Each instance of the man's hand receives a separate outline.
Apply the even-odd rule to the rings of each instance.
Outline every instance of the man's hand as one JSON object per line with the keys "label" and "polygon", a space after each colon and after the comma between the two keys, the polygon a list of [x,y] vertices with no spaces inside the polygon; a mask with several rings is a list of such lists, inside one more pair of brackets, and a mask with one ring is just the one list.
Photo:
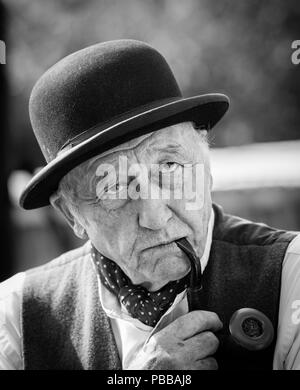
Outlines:
{"label": "man's hand", "polygon": [[217,350],[219,343],[218,338],[212,333],[221,329],[223,325],[216,313],[197,310],[189,313],[180,317],[163,329],[152,336],[148,342],[138,354],[133,362],[126,369],[166,370],[216,370],[218,366],[216,361],[212,356]]}

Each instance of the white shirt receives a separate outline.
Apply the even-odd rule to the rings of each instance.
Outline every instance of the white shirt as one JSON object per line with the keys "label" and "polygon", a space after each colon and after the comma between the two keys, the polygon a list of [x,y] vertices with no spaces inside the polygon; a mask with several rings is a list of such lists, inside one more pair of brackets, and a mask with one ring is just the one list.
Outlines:
{"label": "white shirt", "polygon": [[[300,234],[288,245],[282,268],[282,278],[277,339],[273,363],[273,369],[300,369],[300,310],[297,318],[297,309],[300,305]],[[98,278],[99,295],[103,309],[110,318],[123,369],[127,368],[129,363],[136,353],[153,334],[173,321],[180,316],[188,312],[186,291],[178,294],[173,304],[163,316],[154,328],[148,326],[129,316],[125,309],[121,307],[116,298],[102,285]],[[17,274],[4,282],[0,284],[0,369],[7,370],[20,370],[24,368],[23,359],[21,317],[22,294],[25,272]],[[204,270],[208,261],[212,238],[214,217],[213,212],[209,224],[206,246],[201,261],[202,270]]]}

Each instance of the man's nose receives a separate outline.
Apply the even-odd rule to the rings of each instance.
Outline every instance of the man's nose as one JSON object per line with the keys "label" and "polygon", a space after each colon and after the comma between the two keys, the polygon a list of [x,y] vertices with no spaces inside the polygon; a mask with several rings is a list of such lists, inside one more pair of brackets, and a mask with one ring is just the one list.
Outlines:
{"label": "man's nose", "polygon": [[172,212],[167,205],[167,200],[162,198],[162,194],[159,188],[156,183],[152,183],[149,177],[149,173],[147,167],[143,166],[139,164],[135,164],[132,168],[135,178],[139,186],[139,194],[141,195],[138,199],[138,220],[141,227],[147,228],[153,230],[158,230],[164,228],[172,216]]}
{"label": "man's nose", "polygon": [[165,202],[161,199],[139,199],[139,226],[153,230],[158,230],[164,228],[172,217],[172,213]]}

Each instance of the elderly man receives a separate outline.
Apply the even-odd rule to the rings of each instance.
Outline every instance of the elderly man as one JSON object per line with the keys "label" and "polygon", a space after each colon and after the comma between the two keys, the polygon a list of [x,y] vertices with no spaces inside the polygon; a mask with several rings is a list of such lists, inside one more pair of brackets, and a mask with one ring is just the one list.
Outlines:
{"label": "elderly man", "polygon": [[296,311],[300,293],[297,279],[300,274],[300,238],[296,233],[282,231],[225,214],[211,199],[212,178],[210,172],[207,132],[221,119],[228,107],[228,98],[220,94],[209,94],[184,99],[169,67],[161,55],[145,43],[129,40],[121,40],[94,45],[68,56],[49,69],[36,84],[30,99],[30,114],[34,132],[48,164],[31,180],[21,197],[21,204],[26,210],[45,206],[50,203],[62,213],[77,236],[87,241],[82,247],[65,254],[46,265],[16,275],[1,285],[0,334],[0,366],[5,369],[212,369],[220,368],[273,369],[300,369],[300,337]]}

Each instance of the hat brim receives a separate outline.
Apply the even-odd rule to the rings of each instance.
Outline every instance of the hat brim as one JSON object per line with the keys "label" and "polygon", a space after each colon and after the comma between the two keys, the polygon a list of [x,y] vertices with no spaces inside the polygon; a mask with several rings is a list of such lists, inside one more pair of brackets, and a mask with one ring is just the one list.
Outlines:
{"label": "hat brim", "polygon": [[181,122],[190,121],[194,122],[197,126],[201,126],[211,129],[221,119],[228,109],[229,103],[228,97],[222,94],[208,94],[187,98],[176,98],[169,102],[155,104],[148,107],[143,107],[143,111],[131,112],[123,116],[121,121],[119,117],[115,121],[98,128],[96,134],[94,130],[92,135],[83,141],[61,153],[34,176],[23,191],[20,198],[20,206],[28,210],[37,208],[49,205],[49,198],[57,189],[60,181],[68,172],[85,161],[112,148],[132,139],[140,136]]}

